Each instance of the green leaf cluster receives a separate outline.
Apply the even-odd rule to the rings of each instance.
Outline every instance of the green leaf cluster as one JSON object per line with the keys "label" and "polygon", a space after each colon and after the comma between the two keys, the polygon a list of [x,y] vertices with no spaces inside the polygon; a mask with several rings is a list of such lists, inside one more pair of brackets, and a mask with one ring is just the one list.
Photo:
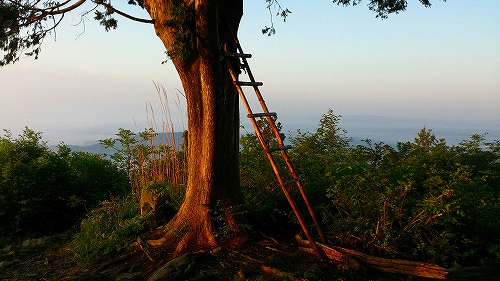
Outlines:
{"label": "green leaf cluster", "polygon": [[[340,117],[329,110],[321,119],[315,132],[299,132],[288,140],[294,145],[289,154],[299,173],[307,176],[302,180],[311,201],[323,223],[325,231],[332,245],[342,245],[379,256],[393,257],[433,262],[449,266],[456,262],[465,265],[469,265],[498,260],[498,249],[500,242],[500,176],[500,141],[486,143],[484,136],[475,135],[457,145],[447,146],[445,139],[437,139],[430,129],[423,128],[412,142],[400,142],[395,147],[382,143],[375,143],[366,139],[363,145],[354,145],[347,132],[340,127]],[[255,136],[250,134],[242,137],[241,160],[241,178],[251,210],[273,210],[283,197],[269,165]],[[281,205],[280,210],[290,210],[287,206]]]}
{"label": "green leaf cluster", "polygon": [[[372,11],[376,12],[378,17],[385,19],[391,14],[397,14],[406,10],[407,6],[407,0],[369,0],[368,4],[368,8]],[[363,0],[333,0],[332,3],[339,5],[347,6],[351,5],[355,6],[361,3]],[[431,0],[419,0],[420,3],[426,7],[431,7]]]}
{"label": "green leaf cluster", "polygon": [[162,196],[168,196],[171,201],[167,202],[173,207],[177,209],[183,199],[185,186],[187,179],[187,131],[184,133],[183,142],[179,150],[173,131],[172,133],[163,133],[162,137],[152,128],[147,129],[137,134],[127,129],[119,128],[115,138],[104,139],[99,141],[102,146],[107,149],[111,149],[113,153],[107,155],[116,166],[127,173],[131,186],[131,190],[132,194],[139,197],[141,193],[141,189],[145,188],[157,195]]}
{"label": "green leaf cluster", "polygon": [[117,197],[110,200],[102,201],[98,207],[91,210],[87,217],[80,223],[80,230],[75,236],[70,246],[72,252],[76,257],[83,258],[89,258],[97,256],[104,256],[116,253],[127,247],[130,242],[138,235],[150,229],[149,221],[151,213],[145,216],[140,216],[140,210],[139,203],[134,197],[128,196],[126,197]]}
{"label": "green leaf cluster", "polygon": [[[31,56],[37,59],[41,49],[41,45],[45,36],[51,33],[52,29],[47,27],[47,21],[57,22],[53,16],[49,15],[43,15],[40,9],[35,9],[28,3],[21,3],[14,1],[8,1],[0,0],[0,49],[5,53],[0,61],[0,67],[8,64],[17,62],[22,55]],[[44,4],[49,8],[57,3],[49,1]]]}
{"label": "green leaf cluster", "polygon": [[181,1],[179,4],[174,6],[170,15],[170,19],[163,22],[164,25],[172,29],[174,34],[174,41],[171,47],[167,52],[167,54],[171,59],[175,58],[179,58],[185,61],[189,61],[197,54],[196,39],[196,33],[195,12],[194,5],[188,5]]}
{"label": "green leaf cluster", "polygon": [[118,21],[114,18],[111,16],[115,13],[110,9],[105,9],[107,10],[103,11],[96,10],[95,13],[94,19],[99,22],[100,25],[104,27],[105,31],[109,31],[112,29],[116,29],[118,24]]}
{"label": "green leaf cluster", "polygon": [[72,227],[77,221],[83,217],[86,211],[112,195],[123,194],[127,189],[128,182],[125,173],[117,168],[108,160],[99,155],[95,155],[82,152],[73,152],[66,146],[61,144],[57,152],[50,150],[42,139],[42,134],[27,128],[18,138],[13,138],[10,132],[6,131],[4,136],[0,138],[0,236],[17,236],[22,238],[29,236],[47,235],[66,230]]}

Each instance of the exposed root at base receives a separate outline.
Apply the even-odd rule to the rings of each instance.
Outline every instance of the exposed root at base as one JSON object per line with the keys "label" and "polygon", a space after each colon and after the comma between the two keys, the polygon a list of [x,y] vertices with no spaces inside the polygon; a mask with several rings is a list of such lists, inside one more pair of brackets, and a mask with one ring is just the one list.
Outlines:
{"label": "exposed root at base", "polygon": [[160,237],[156,239],[148,239],[147,242],[148,247],[162,251],[167,250],[176,257],[189,252],[212,249],[219,246],[211,230],[200,228],[191,227],[183,223],[179,225],[175,223],[177,221],[171,221],[171,222],[159,230],[152,234],[152,236]]}

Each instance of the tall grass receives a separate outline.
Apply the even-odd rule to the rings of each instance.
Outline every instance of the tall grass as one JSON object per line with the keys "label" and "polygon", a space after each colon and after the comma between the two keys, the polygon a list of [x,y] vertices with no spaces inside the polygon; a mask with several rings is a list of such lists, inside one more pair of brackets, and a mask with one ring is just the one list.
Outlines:
{"label": "tall grass", "polygon": [[[118,135],[119,139],[100,141],[106,146],[115,148],[116,152],[111,157],[117,165],[128,171],[133,196],[115,198],[109,201],[105,201],[97,208],[91,211],[86,219],[82,221],[79,232],[75,236],[71,246],[76,257],[85,258],[116,253],[127,247],[128,243],[137,235],[152,228],[151,219],[156,223],[159,204],[164,204],[168,210],[178,209],[183,201],[187,179],[187,150],[183,144],[179,144],[180,140],[175,138],[175,131],[166,91],[161,85],[155,83],[161,107],[161,127],[158,126],[153,107],[149,102],[147,109],[147,118],[148,128],[137,135],[128,130],[120,129]],[[148,196],[148,200],[157,201],[153,203],[154,212],[143,213],[141,196]],[[177,107],[180,113],[181,100],[177,95]],[[114,147],[117,142],[122,146],[118,149]]]}
{"label": "tall grass", "polygon": [[[133,190],[140,195],[141,189],[148,188],[157,195],[161,195],[167,192],[170,198],[176,201],[174,205],[179,205],[183,197],[187,180],[187,150],[184,143],[178,144],[183,140],[176,139],[175,128],[169,104],[168,96],[164,87],[157,83],[154,83],[159,98],[161,111],[161,125],[160,130],[153,107],[150,102],[147,107],[147,120],[149,128],[139,134],[142,141],[137,144],[134,157],[136,164],[135,168],[131,174],[131,182]],[[178,112],[181,112],[181,102],[178,94],[176,104]],[[186,134],[182,136],[185,138]]]}

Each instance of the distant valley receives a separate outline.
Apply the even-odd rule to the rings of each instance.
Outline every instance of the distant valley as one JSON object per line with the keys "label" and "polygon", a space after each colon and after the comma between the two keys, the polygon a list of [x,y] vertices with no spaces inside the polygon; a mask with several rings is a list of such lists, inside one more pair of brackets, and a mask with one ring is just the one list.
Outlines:
{"label": "distant valley", "polygon": [[[340,122],[339,127],[347,131],[347,135],[353,139],[353,145],[364,144],[363,140],[371,139],[373,143],[381,142],[394,146],[399,142],[413,141],[419,131],[424,127],[432,130],[433,134],[439,139],[444,138],[448,145],[455,145],[464,140],[469,139],[472,134],[486,134],[486,141],[500,140],[500,120],[489,120],[485,121],[475,120],[445,120],[389,117],[373,116],[342,116]],[[113,154],[113,149],[104,149],[97,141],[88,145],[68,145],[73,151],[84,151],[92,153],[102,153]],[[316,130],[316,124],[294,124],[292,120],[289,122],[283,121],[292,126],[284,126],[284,131],[286,135],[295,135],[297,128],[301,128],[301,132],[312,132]],[[248,132],[253,132],[252,128],[248,120],[241,120],[246,130],[241,130],[242,134]],[[182,132],[175,132],[175,138],[176,142],[179,147],[182,142]],[[159,143],[165,142],[165,133],[161,133]],[[57,149],[56,145],[51,145],[51,149]]]}

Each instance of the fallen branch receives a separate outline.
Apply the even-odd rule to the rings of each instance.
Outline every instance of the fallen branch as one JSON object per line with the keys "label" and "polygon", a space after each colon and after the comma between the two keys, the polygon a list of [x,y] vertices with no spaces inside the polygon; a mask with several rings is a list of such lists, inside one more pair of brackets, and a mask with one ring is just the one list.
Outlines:
{"label": "fallen branch", "polygon": [[275,239],[274,238],[263,233],[262,231],[258,230],[258,233],[264,237],[270,240],[276,244],[279,245],[281,245],[281,243],[280,243]]}
{"label": "fallen branch", "polygon": [[137,243],[141,250],[143,251],[146,256],[150,261],[154,262],[153,254],[151,252],[147,243],[143,241],[139,236],[137,239]]}
{"label": "fallen branch", "polygon": [[273,248],[268,246],[263,246],[268,249],[279,253],[284,254],[290,255],[291,253],[281,250]]}
{"label": "fallen branch", "polygon": [[237,252],[233,252],[236,253],[245,258],[251,261],[256,262],[261,264],[265,263],[261,261],[257,259],[256,259],[244,254]]}
{"label": "fallen branch", "polygon": [[300,281],[300,279],[296,278],[293,274],[286,272],[281,271],[275,268],[267,267],[269,266],[262,265],[261,268],[265,273],[272,275],[277,278],[287,280],[296,281]]}
{"label": "fallen branch", "polygon": [[[381,271],[391,273],[397,273],[417,276],[445,280],[448,272],[445,269],[434,264],[426,263],[395,259],[388,259],[371,256],[357,251],[340,247],[330,247],[320,243],[317,243],[318,246],[327,257],[335,261],[345,263],[343,264],[348,264],[350,260],[355,260],[368,267]],[[298,235],[296,235],[296,240],[299,245],[305,247],[310,247],[309,241],[303,239]]]}
{"label": "fallen branch", "polygon": [[[350,270],[357,270],[361,268],[361,265],[354,259],[353,259],[348,256],[338,252],[332,249],[324,249],[320,247],[320,249],[326,257],[340,264],[341,264],[342,268]],[[312,248],[311,248],[307,245],[301,245],[305,247],[299,247],[299,250],[312,254],[316,254],[315,253]]]}

